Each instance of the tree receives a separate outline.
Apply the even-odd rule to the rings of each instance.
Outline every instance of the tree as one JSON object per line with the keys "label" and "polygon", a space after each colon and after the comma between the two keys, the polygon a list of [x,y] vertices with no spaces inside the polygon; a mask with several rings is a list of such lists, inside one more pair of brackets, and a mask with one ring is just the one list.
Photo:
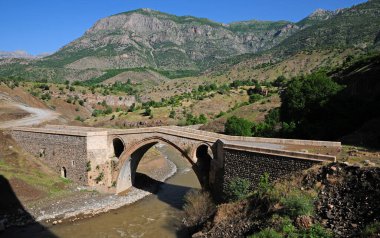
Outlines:
{"label": "tree", "polygon": [[233,116],[229,118],[228,118],[226,123],[225,126],[225,133],[229,135],[244,136],[251,136],[252,134],[251,129],[253,125],[253,123],[245,119],[236,117],[237,116]]}
{"label": "tree", "polygon": [[282,75],[280,76],[278,76],[276,80],[272,82],[272,85],[276,87],[282,87],[285,83],[287,79]]}
{"label": "tree", "polygon": [[330,98],[342,89],[342,86],[336,83],[324,73],[320,72],[319,73],[315,73],[306,77],[301,77],[295,78],[288,83],[284,92],[280,95],[282,103],[280,111],[281,120],[287,122],[294,122],[297,124],[309,119],[306,118],[314,114],[319,113],[321,108],[328,102]]}

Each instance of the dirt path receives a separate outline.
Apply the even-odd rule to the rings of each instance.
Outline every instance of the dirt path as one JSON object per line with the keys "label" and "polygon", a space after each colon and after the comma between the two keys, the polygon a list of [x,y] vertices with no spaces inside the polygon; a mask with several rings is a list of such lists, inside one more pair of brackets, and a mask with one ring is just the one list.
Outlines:
{"label": "dirt path", "polygon": [[39,124],[48,121],[53,120],[58,118],[60,114],[51,110],[31,107],[28,106],[12,100],[13,99],[4,94],[0,93],[0,111],[3,110],[8,110],[1,107],[6,104],[6,107],[14,107],[21,110],[31,114],[30,116],[15,120],[11,120],[3,122],[0,122],[0,129],[11,128],[9,127],[25,126],[29,126]]}

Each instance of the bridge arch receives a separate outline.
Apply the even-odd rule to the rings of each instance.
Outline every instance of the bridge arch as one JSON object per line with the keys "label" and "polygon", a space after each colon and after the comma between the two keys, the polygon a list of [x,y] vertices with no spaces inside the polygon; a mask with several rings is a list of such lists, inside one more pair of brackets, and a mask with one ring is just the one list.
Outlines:
{"label": "bridge arch", "polygon": [[[135,143],[134,143],[127,148],[125,148],[124,152],[120,155],[118,164],[113,177],[116,182],[116,193],[120,193],[132,187],[135,183],[135,179],[136,171],[140,161],[143,157],[146,152],[152,147],[158,143],[163,143],[171,146],[181,153],[181,155],[187,159],[191,163],[193,171],[195,172],[201,185],[204,186],[205,176],[201,173],[209,173],[199,166],[200,159],[195,160],[194,156],[190,156],[199,148],[192,145],[188,145],[184,148],[182,148],[176,144],[160,136],[154,136],[152,137],[146,138]],[[203,143],[201,146],[205,146]]]}

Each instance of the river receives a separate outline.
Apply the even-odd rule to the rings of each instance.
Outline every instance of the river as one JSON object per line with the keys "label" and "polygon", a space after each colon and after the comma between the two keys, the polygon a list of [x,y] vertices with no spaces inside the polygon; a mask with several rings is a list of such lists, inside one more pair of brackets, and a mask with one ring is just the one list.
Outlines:
{"label": "river", "polygon": [[86,237],[99,238],[130,237],[136,238],[141,237],[147,238],[154,237],[188,237],[186,233],[181,228],[181,220],[183,217],[182,207],[184,194],[191,188],[200,188],[199,182],[189,163],[182,157],[178,153],[174,153],[172,149],[164,146],[159,149],[177,166],[177,173],[162,184],[155,194],[150,195],[130,205],[91,218],[54,226],[50,226],[46,231],[41,233],[41,237],[45,237],[46,232],[51,232],[50,236],[64,238],[82,238]]}

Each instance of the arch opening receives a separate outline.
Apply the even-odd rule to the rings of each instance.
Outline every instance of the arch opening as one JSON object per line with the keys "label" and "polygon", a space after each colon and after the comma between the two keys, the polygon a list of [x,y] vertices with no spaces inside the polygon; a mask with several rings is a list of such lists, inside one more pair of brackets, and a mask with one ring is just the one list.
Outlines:
{"label": "arch opening", "polygon": [[[180,148],[171,142],[161,138],[151,138],[143,141],[138,145],[133,146],[130,151],[125,151],[123,155],[121,155],[118,174],[116,178],[117,179],[116,192],[119,193],[123,192],[127,190],[131,187],[136,185],[136,179],[141,180],[141,174],[137,172],[137,169],[141,160],[142,160],[145,154],[156,144],[161,143],[167,146],[174,148],[177,152],[179,157],[181,157],[189,162],[189,166],[194,172],[200,185],[203,187],[202,180],[199,172],[198,165],[192,161],[190,157]],[[146,177],[143,173],[143,178]]]}
{"label": "arch opening", "polygon": [[113,145],[114,153],[117,158],[119,158],[124,151],[125,146],[124,145],[123,141],[122,140],[118,138],[114,138],[113,141]]}
{"label": "arch opening", "polygon": [[67,178],[67,171],[65,167],[61,167],[61,177],[63,178]]}

